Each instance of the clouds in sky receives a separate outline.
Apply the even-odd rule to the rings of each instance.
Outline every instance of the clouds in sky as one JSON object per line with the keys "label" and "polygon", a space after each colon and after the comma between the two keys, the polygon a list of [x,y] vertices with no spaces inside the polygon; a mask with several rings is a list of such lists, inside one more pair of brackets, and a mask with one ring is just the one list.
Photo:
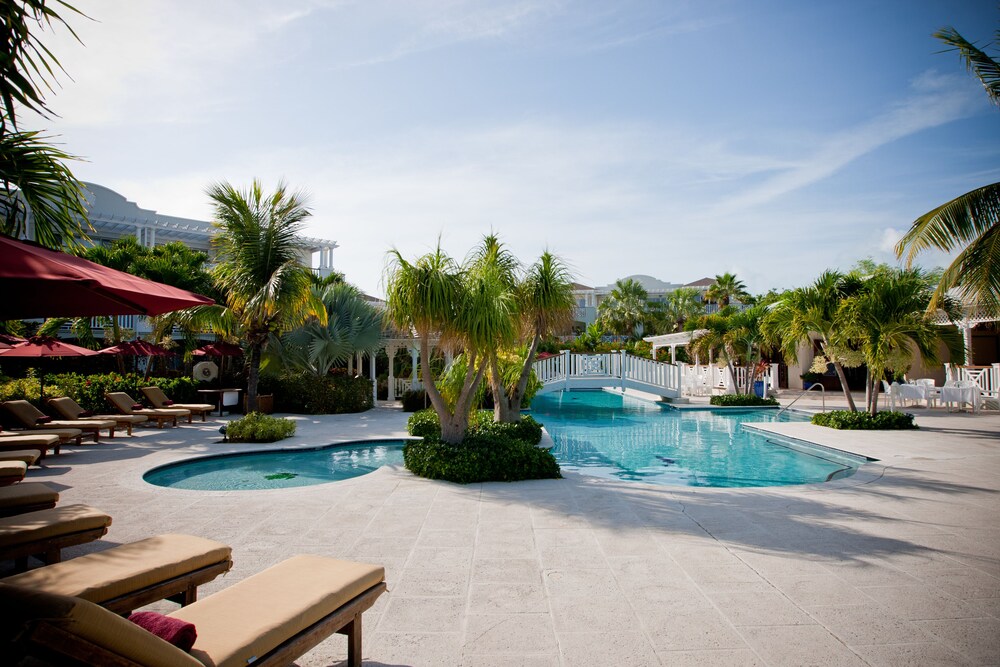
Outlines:
{"label": "clouds in sky", "polygon": [[[95,22],[74,22],[86,48],[61,37],[52,42],[72,78],[51,102],[62,118],[50,124],[73,152],[87,153],[76,173],[165,214],[208,218],[205,186],[221,178],[240,185],[255,176],[272,183],[281,178],[310,192],[315,214],[308,233],[339,241],[334,262],[361,288],[377,294],[386,250],[393,246],[410,256],[430,249],[440,234],[446,249],[460,258],[483,234],[495,229],[526,262],[548,247],[569,260],[584,282],[602,284],[635,272],[680,282],[735,269],[756,291],[810,280],[825,267],[850,264],[867,255],[888,260],[894,240],[925,204],[903,182],[886,191],[867,185],[865,176],[890,146],[914,151],[913,141],[982,113],[981,94],[961,71],[923,67],[899,74],[899,85],[880,96],[844,100],[845,108],[789,122],[740,122],[754,114],[718,109],[714,119],[689,112],[675,101],[705,94],[696,86],[659,99],[639,86],[634,109],[619,111],[629,99],[562,95],[562,82],[607,61],[622,81],[662,66],[648,57],[651,48],[668,64],[687,54],[670,52],[672,42],[743,28],[737,6],[654,2],[600,3],[530,0],[499,1],[323,2],[319,0],[113,3],[97,0],[79,5]],[[503,66],[528,65],[516,85],[465,75],[462,103],[487,95],[506,101],[482,113],[461,113],[451,99],[434,99],[416,121],[396,90],[438,91],[439,67],[488,71],[499,60]],[[996,181],[997,171],[984,165],[999,152],[962,137],[950,144],[946,177],[963,184],[973,172]],[[367,116],[380,119],[378,131],[358,132]],[[553,70],[531,78],[535,56]],[[739,104],[766,110],[766,96]],[[521,98],[532,85],[552,94]]]}

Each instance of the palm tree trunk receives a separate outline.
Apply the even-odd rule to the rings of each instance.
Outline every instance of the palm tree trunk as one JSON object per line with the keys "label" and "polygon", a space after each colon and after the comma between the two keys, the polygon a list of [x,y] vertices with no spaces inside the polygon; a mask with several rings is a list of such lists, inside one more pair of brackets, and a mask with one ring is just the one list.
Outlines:
{"label": "palm tree trunk", "polygon": [[489,356],[489,361],[491,377],[491,388],[494,400],[494,421],[498,423],[515,421],[510,417],[510,401],[501,377],[497,356],[495,352],[491,352]]}
{"label": "palm tree trunk", "polygon": [[526,391],[529,380],[531,375],[533,362],[536,356],[538,346],[541,340],[541,336],[536,333],[532,340],[517,384],[513,393],[509,398],[508,410],[509,420],[515,423],[520,420],[520,411],[521,403]]}
{"label": "palm tree trunk", "polygon": [[257,401],[261,355],[261,343],[254,341],[249,344],[250,356],[249,355],[248,375],[247,398],[247,411],[252,412],[257,410]]}
{"label": "palm tree trunk", "polygon": [[843,367],[841,363],[835,360],[833,363],[839,380],[850,410],[853,412],[857,410],[853,397],[847,383],[846,375]]}

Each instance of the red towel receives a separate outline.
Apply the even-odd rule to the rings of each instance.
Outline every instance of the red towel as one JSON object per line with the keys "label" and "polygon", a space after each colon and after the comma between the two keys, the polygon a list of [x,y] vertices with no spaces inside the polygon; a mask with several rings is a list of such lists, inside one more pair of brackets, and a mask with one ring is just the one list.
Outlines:
{"label": "red towel", "polygon": [[192,624],[154,612],[136,612],[129,615],[129,620],[153,634],[189,653],[197,638],[196,627]]}
{"label": "red towel", "polygon": [[77,415],[78,418],[84,418],[91,417],[95,414],[92,412],[94,411],[84,410]]}
{"label": "red towel", "polygon": [[134,403],[131,407],[132,410],[140,410],[144,409],[144,408],[143,404],[139,403]]}
{"label": "red towel", "polygon": [[48,416],[37,417],[35,424],[38,425],[42,425],[48,423],[52,421],[52,417]]}
{"label": "red towel", "polygon": [[171,406],[175,403],[171,400],[165,400],[164,402],[163,400],[163,405],[167,407]]}

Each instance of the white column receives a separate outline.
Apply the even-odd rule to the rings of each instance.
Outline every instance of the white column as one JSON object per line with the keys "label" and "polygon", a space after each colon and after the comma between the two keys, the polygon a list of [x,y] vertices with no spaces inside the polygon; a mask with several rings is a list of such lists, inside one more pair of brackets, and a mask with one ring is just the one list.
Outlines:
{"label": "white column", "polygon": [[370,362],[370,379],[372,383],[372,390],[373,406],[377,404],[377,390],[376,367],[376,359],[377,351],[369,352]]}
{"label": "white column", "polygon": [[965,353],[964,365],[968,366],[974,364],[973,358],[972,337],[972,331],[973,327],[968,321],[963,321],[960,326],[961,326]]}
{"label": "white column", "polygon": [[571,361],[571,354],[569,350],[563,350],[562,352],[564,375],[564,389],[569,391],[570,387]]}
{"label": "white column", "polygon": [[672,345],[670,346],[671,352],[671,362],[672,364],[676,364],[676,345]]}
{"label": "white column", "polygon": [[410,348],[411,362],[411,390],[416,390],[418,387],[418,376],[419,354],[419,349],[415,347]]}
{"label": "white column", "polygon": [[397,348],[393,345],[387,345],[386,350],[389,364],[388,371],[388,390],[387,399],[394,402],[396,398],[395,393],[394,358]]}

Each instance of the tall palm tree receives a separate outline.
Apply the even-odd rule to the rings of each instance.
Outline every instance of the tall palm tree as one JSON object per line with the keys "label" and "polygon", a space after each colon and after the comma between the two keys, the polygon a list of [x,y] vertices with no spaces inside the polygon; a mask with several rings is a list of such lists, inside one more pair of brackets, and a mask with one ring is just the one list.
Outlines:
{"label": "tall palm tree", "polygon": [[718,304],[721,309],[731,304],[732,300],[746,301],[748,297],[745,284],[737,278],[735,274],[727,272],[720,275],[716,275],[715,281],[706,291],[705,298]]}
{"label": "tall palm tree", "polygon": [[[963,297],[991,314],[1000,315],[1000,209],[1000,183],[994,183],[970,191],[917,218],[895,248],[898,257],[906,255],[907,267],[911,266],[916,255],[927,248],[936,248],[948,252],[963,248],[942,275],[931,304],[932,309],[937,307],[948,290],[957,286]],[[954,28],[945,27],[933,35],[958,52],[969,70],[980,79],[991,102],[1000,108],[1000,62],[964,38]],[[1000,45],[1000,30],[997,30],[995,43]]]}
{"label": "tall palm tree", "polygon": [[538,347],[544,337],[566,330],[572,323],[576,304],[573,292],[573,278],[568,268],[560,259],[549,251],[545,251],[529,269],[518,287],[518,296],[520,323],[520,341],[527,339],[527,346],[519,372],[511,377],[509,382],[503,382],[498,371],[495,382],[494,397],[497,421],[514,422],[519,420],[521,403],[526,393]]}
{"label": "tall palm tree", "polygon": [[848,386],[844,367],[858,365],[858,355],[848,348],[835,346],[831,343],[835,332],[840,326],[837,317],[842,300],[858,290],[858,281],[835,271],[824,271],[812,285],[787,291],[770,309],[764,323],[765,333],[780,345],[783,354],[788,363],[797,363],[797,350],[802,343],[811,344],[813,334],[819,335],[821,350],[825,358],[833,364],[850,410],[855,412],[856,406]]}
{"label": "tall palm tree", "polygon": [[945,343],[951,354],[961,354],[962,340],[955,327],[938,326],[927,310],[933,295],[932,283],[921,269],[880,270],[865,279],[862,289],[841,302],[836,318],[839,324],[832,337],[834,345],[855,344],[858,348],[868,369],[868,411],[873,415],[877,412],[878,386],[887,372],[904,372],[911,364],[914,350],[919,351],[925,361],[934,363],[937,359],[938,341]]}
{"label": "tall palm tree", "polygon": [[640,283],[633,279],[618,279],[612,291],[598,306],[598,321],[609,331],[617,335],[623,335],[632,338],[636,336],[640,325],[646,321],[648,313],[648,293]]}
{"label": "tall palm tree", "polygon": [[247,398],[248,410],[255,410],[262,351],[272,336],[281,334],[305,322],[310,316],[326,323],[326,308],[311,292],[309,270],[301,262],[303,245],[297,236],[304,222],[311,214],[301,194],[289,192],[283,182],[271,194],[265,193],[260,181],[254,180],[248,189],[240,190],[225,182],[211,185],[206,191],[213,204],[213,224],[219,232],[212,240],[218,262],[212,273],[216,284],[225,296],[226,306],[206,306],[203,311],[216,330],[232,334],[237,332],[247,346],[248,379]]}
{"label": "tall palm tree", "polygon": [[61,13],[82,15],[76,8],[61,0],[21,0],[0,3],[0,108],[0,233],[15,237],[27,233],[29,213],[32,220],[35,241],[53,248],[75,244],[74,236],[85,236],[85,227],[89,228],[82,184],[73,175],[65,163],[76,158],[48,143],[48,138],[35,131],[24,131],[18,126],[17,107],[33,111],[44,118],[50,115],[44,95],[55,88],[57,73],[64,70],[55,56],[43,43],[39,35],[45,29],[64,28],[77,37]]}
{"label": "tall palm tree", "polygon": [[704,313],[704,304],[699,300],[700,291],[694,288],[685,288],[681,287],[668,294],[665,309],[665,315],[672,323],[671,331],[683,331],[686,321]]}

